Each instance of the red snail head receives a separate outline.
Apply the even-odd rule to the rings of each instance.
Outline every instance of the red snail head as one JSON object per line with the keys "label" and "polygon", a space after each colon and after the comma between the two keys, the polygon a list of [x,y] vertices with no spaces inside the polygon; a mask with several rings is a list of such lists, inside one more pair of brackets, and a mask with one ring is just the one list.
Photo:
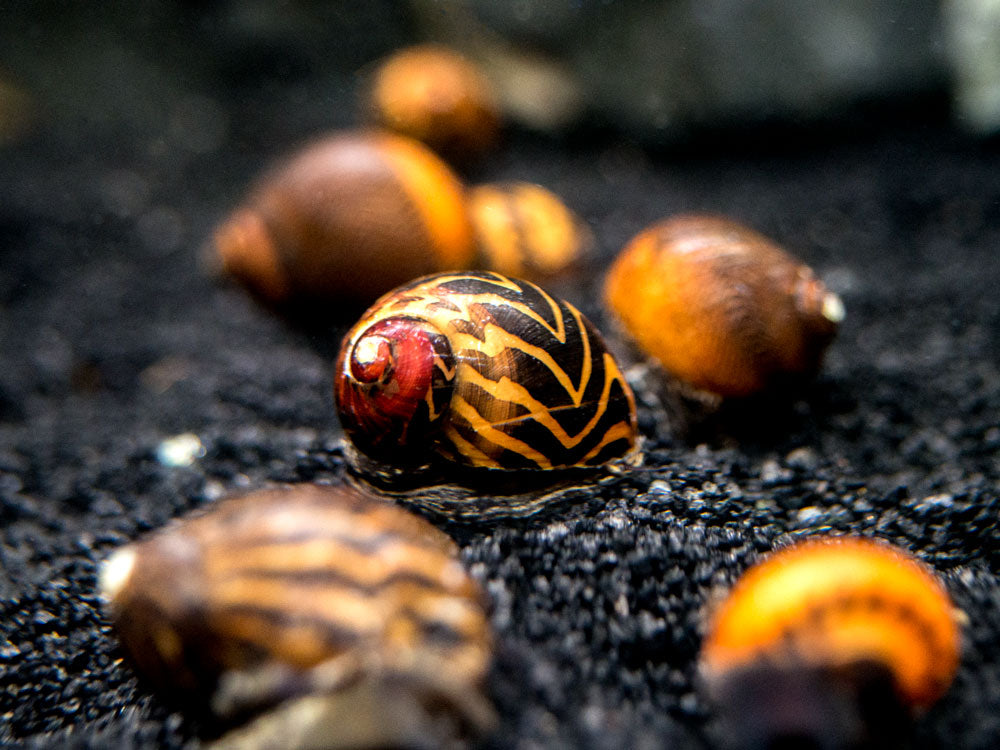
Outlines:
{"label": "red snail head", "polygon": [[419,463],[429,451],[429,436],[450,399],[450,382],[455,372],[451,350],[446,337],[426,322],[409,317],[390,317],[378,321],[358,332],[349,333],[342,347],[335,372],[334,393],[343,428],[352,441],[367,454],[406,463]]}

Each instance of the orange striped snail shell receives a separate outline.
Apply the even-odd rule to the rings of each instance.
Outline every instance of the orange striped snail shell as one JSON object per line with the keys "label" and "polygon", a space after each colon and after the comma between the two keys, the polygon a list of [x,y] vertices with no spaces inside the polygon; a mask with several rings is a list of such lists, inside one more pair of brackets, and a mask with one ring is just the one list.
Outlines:
{"label": "orange striped snail shell", "polygon": [[602,465],[632,450],[637,439],[634,398],[617,365],[594,326],[573,306],[552,296],[533,284],[488,272],[469,272],[423,277],[386,295],[346,334],[335,370],[335,396],[342,426],[357,450],[384,463],[413,466],[442,460],[470,468],[508,470],[545,470]]}
{"label": "orange striped snail shell", "polygon": [[368,115],[380,126],[418,140],[444,156],[460,160],[476,159],[497,145],[501,118],[497,99],[489,80],[474,63],[451,49],[437,45],[427,44],[407,48],[396,52],[383,61],[376,69],[366,96],[365,108]]}
{"label": "orange striped snail shell", "polygon": [[247,728],[235,730],[226,747],[268,747],[265,737],[286,732],[275,746],[299,746],[290,739],[303,733],[303,712],[328,735],[322,747],[410,746],[413,730],[425,731],[433,722],[421,713],[433,706],[453,711],[459,723],[481,731],[492,722],[492,711],[481,687],[491,656],[491,639],[481,591],[460,565],[452,540],[425,521],[380,498],[350,488],[302,485],[262,491],[223,500],[200,515],[178,522],[116,552],[102,567],[101,584],[118,637],[144,675],[164,690],[225,720],[263,711]]}
{"label": "orange striped snail shell", "polygon": [[681,381],[720,396],[748,396],[784,380],[815,374],[844,314],[843,303],[816,278],[812,271],[760,234],[727,219],[709,216],[680,216],[657,223],[632,239],[614,262],[605,281],[605,302],[640,348]]}
{"label": "orange striped snail shell", "polygon": [[[961,642],[955,612],[944,587],[930,571],[905,552],[883,543],[849,537],[808,540],[777,552],[747,571],[712,615],[701,653],[701,671],[715,696],[727,696],[756,694],[758,703],[743,708],[742,725],[748,712],[760,717],[768,714],[769,693],[780,694],[779,686],[794,686],[802,713],[779,711],[780,721],[794,725],[817,707],[806,707],[812,688],[819,684],[821,694],[831,699],[846,681],[860,702],[873,695],[869,685],[884,684],[890,699],[881,710],[888,715],[896,704],[903,716],[924,710],[944,694],[956,673]],[[771,733],[788,727],[769,727]]]}
{"label": "orange striped snail shell", "polygon": [[316,301],[327,305],[369,303],[393,287],[419,275],[449,269],[470,267],[476,256],[475,242],[461,182],[437,156],[417,141],[387,133],[358,131],[333,134],[304,148],[264,177],[241,206],[215,232],[215,246],[223,268],[267,302]]}
{"label": "orange striped snail shell", "polygon": [[538,185],[524,182],[481,184],[470,189],[468,195],[469,209],[478,241],[482,266],[506,275],[537,281],[551,279],[576,268],[593,245],[593,237],[587,225],[552,192]]}

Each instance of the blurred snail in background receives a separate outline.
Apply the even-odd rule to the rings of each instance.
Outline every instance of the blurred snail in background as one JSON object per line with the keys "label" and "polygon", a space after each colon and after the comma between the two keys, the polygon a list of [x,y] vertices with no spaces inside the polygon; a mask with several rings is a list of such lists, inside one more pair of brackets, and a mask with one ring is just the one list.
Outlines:
{"label": "blurred snail in background", "polygon": [[824,353],[845,313],[842,302],[809,269],[762,235],[725,218],[706,216],[682,216],[661,221],[634,237],[615,260],[606,279],[604,291],[606,304],[641,350],[661,364],[672,375],[695,388],[725,397],[752,395],[791,378],[811,375],[818,371]]}
{"label": "blurred snail in background", "polygon": [[506,275],[542,281],[558,276],[579,266],[594,244],[589,227],[552,192],[538,185],[524,182],[477,185],[468,192],[469,208],[479,245],[482,266]]}
{"label": "blurred snail in background", "polygon": [[474,63],[447,47],[428,44],[406,48],[391,55],[376,68],[366,94],[364,105],[366,115],[379,126],[421,141],[445,158],[461,161],[469,161],[480,157],[496,146],[499,136],[501,117],[498,103],[489,80]]}
{"label": "blurred snail in background", "polygon": [[956,615],[946,591],[932,572],[902,550],[864,538],[834,538],[812,539],[777,552],[746,572],[711,617],[701,655],[701,669],[709,690],[745,748],[792,747],[848,748],[897,746],[914,716],[941,698],[952,681],[958,667],[960,643]]}
{"label": "blurred snail in background", "polygon": [[268,303],[280,306],[305,302],[332,308],[367,305],[398,284],[434,272],[484,267],[544,280],[573,267],[591,243],[589,229],[551,192],[532,184],[484,185],[467,192],[460,180],[437,156],[417,142],[401,136],[374,132],[341,132],[310,144],[262,178],[242,205],[215,232],[214,247],[223,269]]}
{"label": "blurred snail in background", "polygon": [[487,272],[430,275],[399,288],[379,300],[345,336],[335,370],[335,397],[341,423],[354,448],[380,465],[407,469],[432,464],[480,470],[548,470],[599,466],[629,453],[637,443],[634,397],[595,327],[575,308],[530,283]]}
{"label": "blurred snail in background", "polygon": [[181,521],[117,551],[102,567],[101,587],[120,641],[145,676],[162,689],[228,723],[255,716],[247,725],[230,730],[215,747],[261,748],[439,747],[454,736],[472,736],[490,728],[495,715],[482,691],[493,645],[480,589],[460,565],[452,540],[425,521],[381,499],[347,487],[302,485],[257,492],[224,500],[197,517]]}
{"label": "blurred snail in background", "polygon": [[269,303],[309,300],[334,305],[367,304],[392,287],[425,273],[472,266],[477,252],[462,183],[436,155],[419,143],[401,136],[377,132],[343,132],[321,139],[301,150],[264,177],[242,205],[215,232],[215,246],[224,268]]}

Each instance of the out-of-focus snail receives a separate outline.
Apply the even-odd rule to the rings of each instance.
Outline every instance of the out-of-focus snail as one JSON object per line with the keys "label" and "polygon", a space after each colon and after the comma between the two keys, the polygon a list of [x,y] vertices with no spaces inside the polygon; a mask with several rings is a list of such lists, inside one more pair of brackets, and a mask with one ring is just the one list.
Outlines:
{"label": "out-of-focus snail", "polygon": [[308,300],[330,303],[367,304],[393,287],[422,274],[472,266],[477,254],[462,183],[434,153],[413,139],[379,132],[344,132],[317,141],[265,176],[245,201],[215,232],[215,245],[224,268],[261,297],[271,303]]}
{"label": "out-of-focus snail", "polygon": [[577,266],[593,243],[592,234],[584,222],[577,216],[551,191],[533,183],[516,182],[478,185],[469,191],[469,208],[478,240],[482,266],[507,275],[539,281],[555,277]]}
{"label": "out-of-focus snail", "polygon": [[745,747],[773,747],[793,737],[813,740],[809,747],[883,747],[883,735],[903,732],[910,718],[940,698],[954,678],[959,658],[959,632],[954,609],[943,586],[929,570],[899,549],[861,538],[828,538],[806,541],[776,553],[745,573],[712,616],[701,655],[701,668],[712,694],[737,726]]}
{"label": "out-of-focus snail", "polygon": [[403,49],[390,56],[376,68],[364,103],[368,116],[381,126],[423,142],[445,157],[464,161],[480,157],[495,146],[498,139],[501,119],[498,102],[488,79],[474,63],[449,48],[428,44]]}
{"label": "out-of-focus snail", "polygon": [[224,747],[439,747],[446,738],[434,734],[441,730],[472,734],[489,728],[494,716],[481,687],[490,660],[491,638],[480,589],[459,564],[453,542],[425,521],[384,500],[350,488],[306,485],[257,492],[220,502],[204,514],[177,523],[115,553],[102,568],[101,585],[119,639],[146,677],[173,695],[230,722],[255,716],[248,725],[234,729],[219,743]]}
{"label": "out-of-focus snail", "polygon": [[547,470],[598,466],[626,454],[635,446],[637,433],[633,394],[594,326],[575,308],[530,283],[487,272],[431,275],[397,289],[379,300],[345,336],[335,370],[335,395],[341,423],[352,444],[363,454],[384,465],[406,469],[434,463],[478,469]]}
{"label": "out-of-focus snail", "polygon": [[810,270],[760,234],[724,218],[705,216],[683,216],[665,220],[640,233],[627,245],[611,267],[605,283],[605,301],[640,348],[681,381],[720,396],[746,396],[765,389],[782,380],[815,373],[845,311],[839,297],[826,289]]}

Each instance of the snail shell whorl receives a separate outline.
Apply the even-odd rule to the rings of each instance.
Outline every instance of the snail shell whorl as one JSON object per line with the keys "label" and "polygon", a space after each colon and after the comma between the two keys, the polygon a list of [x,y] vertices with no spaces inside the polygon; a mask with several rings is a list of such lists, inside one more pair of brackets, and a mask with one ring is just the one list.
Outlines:
{"label": "snail shell whorl", "polygon": [[726,219],[706,216],[683,216],[660,222],[636,236],[619,255],[608,274],[605,286],[605,300],[638,345],[674,375],[693,386],[724,396],[745,396],[762,390],[781,378],[815,373],[844,313],[838,296],[828,291],[809,269],[758,233]]}
{"label": "snail shell whorl", "polygon": [[[428,461],[435,455],[468,466],[499,469],[549,469],[600,465],[629,451],[637,441],[634,398],[620,371],[594,327],[573,306],[552,297],[535,285],[493,273],[441,274],[419,279],[383,297],[345,337],[335,377],[338,410],[346,432],[365,453],[384,461]],[[442,416],[423,438],[410,428],[406,433],[406,451],[365,435],[366,430],[381,428],[374,414],[384,411],[384,406],[365,405],[367,384],[358,383],[356,361],[370,359],[372,337],[381,335],[388,321],[407,321],[418,331],[439,331],[447,338],[452,360],[434,355],[432,369],[448,376],[436,380],[447,398],[428,392],[426,403]],[[405,391],[393,382],[381,390],[379,397]]]}
{"label": "snail shell whorl", "polygon": [[344,416],[343,427],[354,443],[366,453],[382,454],[388,458],[398,452],[397,460],[406,460],[406,454],[425,450],[427,441],[435,432],[450,396],[450,385],[455,373],[454,360],[446,337],[431,325],[417,318],[396,316],[381,319],[364,329],[351,345],[342,347],[336,367],[336,399]]}

